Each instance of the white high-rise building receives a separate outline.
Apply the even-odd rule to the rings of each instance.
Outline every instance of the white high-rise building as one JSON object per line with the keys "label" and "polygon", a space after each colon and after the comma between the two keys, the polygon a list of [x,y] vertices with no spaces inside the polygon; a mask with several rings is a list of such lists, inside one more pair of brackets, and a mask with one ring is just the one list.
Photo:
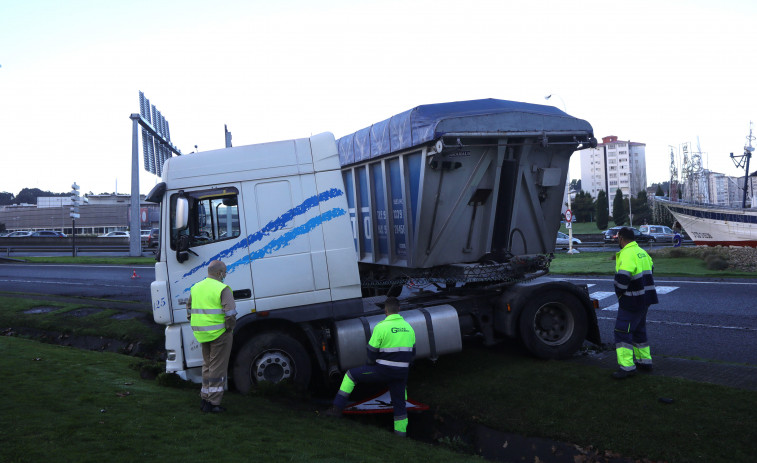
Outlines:
{"label": "white high-rise building", "polygon": [[588,149],[581,151],[581,182],[582,190],[590,193],[592,197],[596,198],[599,191],[604,190],[607,194],[610,212],[612,215],[613,200],[618,189],[620,189],[625,197],[629,195],[635,196],[647,187],[646,177],[645,144],[628,141],[619,141],[617,136],[608,136],[602,138],[602,143],[595,148]]}

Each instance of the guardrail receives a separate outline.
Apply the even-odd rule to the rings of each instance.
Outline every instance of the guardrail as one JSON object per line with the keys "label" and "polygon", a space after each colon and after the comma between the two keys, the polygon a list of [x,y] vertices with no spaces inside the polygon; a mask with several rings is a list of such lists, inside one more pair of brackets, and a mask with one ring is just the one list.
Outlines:
{"label": "guardrail", "polygon": [[[41,251],[39,252],[70,252],[73,250],[72,245],[60,245],[56,246],[46,245],[0,245],[0,253],[4,253],[8,258],[14,253]],[[129,252],[131,248],[127,245],[76,245],[76,252]],[[142,252],[154,250],[156,248],[149,248],[142,246]]]}

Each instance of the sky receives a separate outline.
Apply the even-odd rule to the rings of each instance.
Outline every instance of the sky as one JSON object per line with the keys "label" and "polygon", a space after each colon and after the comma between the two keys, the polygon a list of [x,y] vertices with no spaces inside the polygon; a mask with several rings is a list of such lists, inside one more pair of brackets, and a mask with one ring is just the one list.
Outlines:
{"label": "sky", "polygon": [[[482,98],[491,98],[553,105],[591,123],[597,138],[610,135],[646,144],[647,184],[669,180],[670,149],[687,142],[701,150],[704,167],[730,175],[743,175],[728,154],[742,155],[751,120],[757,122],[757,1],[639,0],[633,2],[581,1],[384,0],[378,1],[200,1],[0,0],[0,190],[16,194],[26,187],[65,193],[75,180],[83,192],[131,192],[131,113],[139,113],[139,91],[143,91],[170,124],[171,142],[184,153],[223,148],[225,123],[233,136],[233,146],[304,137],[327,131],[340,137],[419,105]],[[146,193],[160,180],[143,169],[140,150],[140,193]],[[571,160],[570,178],[581,178],[578,152]]]}

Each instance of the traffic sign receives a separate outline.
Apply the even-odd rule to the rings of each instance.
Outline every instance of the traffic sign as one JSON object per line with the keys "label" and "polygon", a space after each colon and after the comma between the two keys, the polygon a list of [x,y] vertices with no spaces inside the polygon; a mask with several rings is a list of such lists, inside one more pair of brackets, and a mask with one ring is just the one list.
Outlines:
{"label": "traffic sign", "polygon": [[566,225],[565,223],[566,229],[571,229],[572,227],[572,223],[567,221],[566,220]]}
{"label": "traffic sign", "polygon": [[566,223],[571,223],[573,218],[571,209],[567,209],[565,213],[565,219]]}

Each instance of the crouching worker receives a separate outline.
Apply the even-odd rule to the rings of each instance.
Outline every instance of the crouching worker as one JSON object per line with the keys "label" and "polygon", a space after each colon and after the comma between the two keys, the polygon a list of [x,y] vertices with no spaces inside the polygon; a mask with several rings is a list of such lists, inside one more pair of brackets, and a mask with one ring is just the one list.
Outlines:
{"label": "crouching worker", "polygon": [[394,433],[401,436],[405,437],[408,423],[406,407],[406,386],[410,364],[415,357],[415,334],[413,329],[399,314],[399,304],[396,298],[390,297],[386,299],[384,307],[386,318],[375,326],[367,347],[368,365],[354,368],[348,370],[333,403],[333,408],[325,413],[330,416],[340,416],[346,405],[350,394],[357,383],[386,383],[389,388],[394,415]]}

